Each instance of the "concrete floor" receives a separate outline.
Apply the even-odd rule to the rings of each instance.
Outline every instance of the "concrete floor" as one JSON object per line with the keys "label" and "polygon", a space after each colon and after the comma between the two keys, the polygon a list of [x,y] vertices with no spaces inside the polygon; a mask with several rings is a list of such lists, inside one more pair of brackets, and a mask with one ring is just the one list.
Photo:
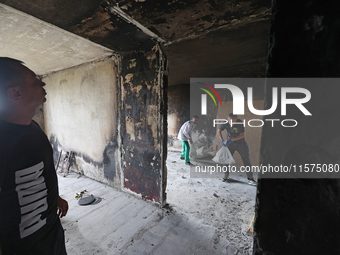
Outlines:
{"label": "concrete floor", "polygon": [[[66,178],[59,177],[59,184],[60,196],[69,201],[69,211],[67,216],[62,219],[62,223],[65,230],[66,246],[69,255],[104,254],[160,254],[164,255],[171,254],[234,254],[252,254],[252,238],[245,234],[254,211],[255,197],[256,188],[248,185],[224,183],[217,178],[207,179],[195,179],[189,177],[189,168],[179,159],[179,153],[169,152],[167,161],[168,169],[168,188],[167,188],[169,208],[164,209],[136,197],[74,173],[69,174]],[[96,196],[102,198],[101,202],[95,205],[79,206],[74,194],[85,189]]]}

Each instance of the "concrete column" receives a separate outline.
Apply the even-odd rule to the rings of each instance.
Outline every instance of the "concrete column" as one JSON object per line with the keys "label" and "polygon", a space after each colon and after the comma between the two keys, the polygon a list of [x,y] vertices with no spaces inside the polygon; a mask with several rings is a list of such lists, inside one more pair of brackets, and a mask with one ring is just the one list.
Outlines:
{"label": "concrete column", "polygon": [[[340,187],[338,179],[263,179],[259,180],[256,208],[256,214],[254,250],[254,254],[340,254],[340,237],[339,233],[340,219],[339,215],[340,207]],[[300,0],[302,1],[290,0],[281,1],[273,0],[273,6],[268,65],[268,77],[340,77],[340,19],[338,14],[340,2],[336,1]],[[322,86],[313,85],[308,87],[312,95],[312,99],[307,106],[312,113],[313,117],[305,117],[298,109],[290,115],[295,118],[299,124],[296,128],[283,128],[279,125],[273,128],[268,126],[263,127],[260,156],[260,163],[278,165],[287,162],[311,163],[311,160],[330,163],[339,163],[340,141],[339,95],[340,91],[340,86]],[[273,85],[269,84],[266,89],[265,104],[271,105],[271,91]],[[266,118],[282,118],[279,112]]]}
{"label": "concrete column", "polygon": [[145,199],[159,203],[164,204],[166,200],[165,194],[166,184],[166,166],[165,162],[167,153],[167,96],[166,92],[167,88],[167,78],[164,74],[164,64],[167,60],[159,48],[156,46],[150,51],[134,51],[124,55],[122,60],[121,103],[121,123],[120,132],[122,140],[122,164],[123,172],[122,185],[124,190],[135,193]]}

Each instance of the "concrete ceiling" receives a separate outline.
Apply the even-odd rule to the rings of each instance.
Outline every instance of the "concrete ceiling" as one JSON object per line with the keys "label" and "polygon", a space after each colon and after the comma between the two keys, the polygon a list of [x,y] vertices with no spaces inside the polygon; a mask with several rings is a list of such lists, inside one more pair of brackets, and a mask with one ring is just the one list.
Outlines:
{"label": "concrete ceiling", "polygon": [[194,40],[188,40],[164,47],[164,50],[168,57],[169,65],[169,85],[186,84],[190,83],[190,78],[199,77],[213,77],[217,78],[230,77],[241,77],[245,78],[260,77],[265,77],[266,71],[267,56],[268,34],[270,23],[268,19],[261,21],[244,25],[236,29],[221,31],[216,31],[212,32],[207,36]]}
{"label": "concrete ceiling", "polygon": [[0,56],[12,57],[23,61],[31,69],[40,75],[74,66],[108,56],[112,55],[113,51],[83,38],[26,14],[4,5],[0,4]]}
{"label": "concrete ceiling", "polygon": [[111,0],[107,1],[97,0],[0,0],[0,2],[19,10],[108,48],[115,52],[124,52],[134,50],[150,50],[157,42],[162,45],[168,57],[170,66],[169,85],[184,84],[188,83],[188,77],[211,77],[240,76],[244,77],[263,76],[265,71],[270,20],[270,10],[271,0],[166,0],[162,1],[152,0]]}

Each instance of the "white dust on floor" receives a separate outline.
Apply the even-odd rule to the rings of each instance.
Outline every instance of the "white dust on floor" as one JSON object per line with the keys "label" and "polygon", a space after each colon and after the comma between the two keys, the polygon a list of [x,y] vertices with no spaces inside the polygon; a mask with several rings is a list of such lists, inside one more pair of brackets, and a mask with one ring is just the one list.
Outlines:
{"label": "white dust on floor", "polygon": [[[198,221],[203,225],[208,225],[213,229],[214,233],[213,238],[214,248],[226,252],[223,254],[252,254],[253,238],[247,235],[246,233],[254,213],[255,203],[256,187],[240,183],[228,183],[222,182],[223,173],[214,175],[214,178],[190,178],[190,167],[185,165],[184,161],[179,159],[180,154],[175,152],[170,152],[167,160],[168,174],[167,200],[177,213],[187,215],[192,221]],[[246,174],[237,174],[232,177],[246,181]],[[197,162],[191,161],[195,164],[202,164],[201,162]]]}
{"label": "white dust on floor", "polygon": [[[117,190],[83,176],[79,178],[75,172],[64,178],[59,177],[59,184],[60,196],[68,200],[70,207],[68,215],[61,220],[65,231],[67,252],[71,255],[112,254],[135,254],[139,255],[160,254],[164,255],[181,254],[185,255],[192,254],[199,255],[226,254],[231,255],[252,254],[252,239],[246,232],[254,212],[255,196],[256,188],[248,185],[236,183],[223,183],[219,178],[199,179],[189,178],[189,168],[179,158],[179,152],[169,152],[167,161],[168,175],[168,182],[167,191],[169,207],[161,209],[155,205],[129,194]],[[85,189],[103,200],[98,205],[79,206],[73,195]],[[238,179],[245,179],[245,175]]]}

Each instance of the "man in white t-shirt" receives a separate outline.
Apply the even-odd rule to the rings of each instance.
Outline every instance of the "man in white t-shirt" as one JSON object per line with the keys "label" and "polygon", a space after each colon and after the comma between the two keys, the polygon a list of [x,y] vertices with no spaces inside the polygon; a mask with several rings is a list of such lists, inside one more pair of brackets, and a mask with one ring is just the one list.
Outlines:
{"label": "man in white t-shirt", "polygon": [[191,120],[188,121],[184,123],[181,127],[179,131],[178,138],[181,141],[183,149],[182,148],[182,153],[180,159],[184,159],[185,160],[185,164],[191,166],[189,155],[190,151],[190,147],[189,143],[192,144],[193,142],[191,136],[192,132],[196,125],[199,119],[200,118],[196,115],[194,115]]}

